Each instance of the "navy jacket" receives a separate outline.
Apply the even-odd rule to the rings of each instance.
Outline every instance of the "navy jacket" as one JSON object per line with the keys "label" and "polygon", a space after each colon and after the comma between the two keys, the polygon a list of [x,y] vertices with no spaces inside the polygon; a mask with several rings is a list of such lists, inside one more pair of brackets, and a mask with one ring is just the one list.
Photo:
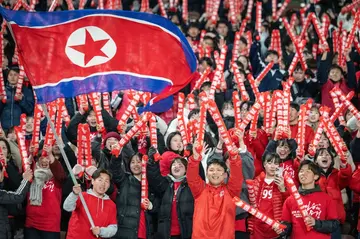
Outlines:
{"label": "navy jacket", "polygon": [[35,102],[32,90],[26,87],[23,87],[22,92],[24,96],[21,101],[15,101],[14,97],[16,88],[11,87],[10,85],[6,85],[5,89],[6,89],[7,100],[5,104],[1,102],[0,103],[1,125],[5,130],[7,130],[14,126],[18,126],[20,123],[20,116],[24,113],[29,116],[33,115],[34,106]]}

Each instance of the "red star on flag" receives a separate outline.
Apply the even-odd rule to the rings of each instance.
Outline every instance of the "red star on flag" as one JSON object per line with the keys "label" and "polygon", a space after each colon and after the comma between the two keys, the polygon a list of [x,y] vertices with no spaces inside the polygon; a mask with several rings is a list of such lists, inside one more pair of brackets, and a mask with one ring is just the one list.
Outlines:
{"label": "red star on flag", "polygon": [[85,43],[80,45],[70,46],[69,47],[75,50],[84,54],[84,65],[86,66],[89,61],[90,61],[96,56],[108,57],[109,56],[105,55],[103,51],[101,50],[103,47],[110,39],[99,40],[95,41],[91,35],[88,30],[85,30]]}

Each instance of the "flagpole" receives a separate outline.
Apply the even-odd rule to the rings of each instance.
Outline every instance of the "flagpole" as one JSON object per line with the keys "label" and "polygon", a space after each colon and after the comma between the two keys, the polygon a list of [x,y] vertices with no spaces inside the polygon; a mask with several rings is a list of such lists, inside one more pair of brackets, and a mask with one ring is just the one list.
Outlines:
{"label": "flagpole", "polygon": [[[64,150],[64,146],[62,142],[56,132],[55,127],[51,119],[47,110],[46,104],[41,104],[43,111],[44,112],[52,131],[53,131],[55,138],[61,153],[72,180],[74,184],[74,185],[78,184],[76,179],[72,171],[72,169],[66,154]],[[81,192],[79,195],[79,197],[81,202],[87,215],[89,221],[91,225],[91,229],[95,227],[95,225],[92,218],[86,203],[82,194]]]}

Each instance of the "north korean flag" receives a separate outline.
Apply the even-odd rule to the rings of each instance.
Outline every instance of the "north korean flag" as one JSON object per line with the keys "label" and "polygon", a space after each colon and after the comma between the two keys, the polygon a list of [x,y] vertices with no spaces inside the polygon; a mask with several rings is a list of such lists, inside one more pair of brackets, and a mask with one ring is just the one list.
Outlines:
{"label": "north korean flag", "polygon": [[40,12],[11,11],[0,7],[0,12],[9,24],[17,45],[20,59],[24,66],[25,71],[36,93],[39,103],[50,102],[61,97],[71,97],[92,92],[111,92],[115,90],[128,89],[151,92],[158,94],[145,109],[155,112],[164,112],[172,106],[172,95],[187,85],[196,69],[196,58],[186,39],[177,26],[161,16],[146,13],[106,10],[88,10],[74,11]]}

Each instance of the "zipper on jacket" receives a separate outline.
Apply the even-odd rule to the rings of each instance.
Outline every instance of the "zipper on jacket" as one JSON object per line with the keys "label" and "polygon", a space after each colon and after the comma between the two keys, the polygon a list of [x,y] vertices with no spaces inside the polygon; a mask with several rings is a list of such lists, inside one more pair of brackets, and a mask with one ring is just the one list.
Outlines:
{"label": "zipper on jacket", "polygon": [[13,118],[13,112],[14,100],[13,89],[11,86],[11,103],[10,118],[10,129],[13,125],[14,127]]}

